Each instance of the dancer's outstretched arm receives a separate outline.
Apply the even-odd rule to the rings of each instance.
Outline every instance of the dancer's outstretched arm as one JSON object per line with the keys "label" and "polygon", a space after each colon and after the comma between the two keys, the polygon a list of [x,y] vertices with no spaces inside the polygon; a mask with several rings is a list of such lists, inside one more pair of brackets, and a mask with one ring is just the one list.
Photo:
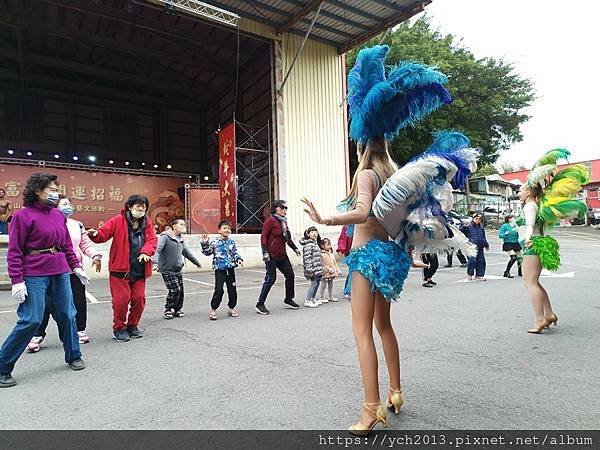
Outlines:
{"label": "dancer's outstretched arm", "polygon": [[305,210],[312,220],[320,224],[329,225],[337,225],[360,224],[365,223],[368,219],[373,201],[376,184],[375,173],[371,170],[365,170],[358,174],[358,189],[356,203],[354,209],[351,211],[326,217],[322,217],[314,205],[310,200],[303,198],[302,202],[309,208]]}

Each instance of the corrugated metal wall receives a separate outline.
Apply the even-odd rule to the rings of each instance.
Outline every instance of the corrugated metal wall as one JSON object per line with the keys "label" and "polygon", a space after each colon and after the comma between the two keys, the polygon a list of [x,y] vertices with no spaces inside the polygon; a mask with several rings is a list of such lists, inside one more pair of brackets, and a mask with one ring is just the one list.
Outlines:
{"label": "corrugated metal wall", "polygon": [[[279,129],[277,151],[284,152],[284,167],[280,181],[290,208],[288,212],[292,229],[298,232],[308,227],[311,223],[302,209],[301,198],[306,196],[314,201],[323,214],[333,213],[337,204],[345,196],[347,187],[346,150],[347,141],[344,108],[344,70],[341,58],[335,48],[310,40],[306,44],[289,77],[283,93],[283,132]],[[241,26],[244,31],[275,39],[281,39],[282,70],[285,75],[302,40],[301,36],[288,34],[278,37],[267,27],[244,19]]]}

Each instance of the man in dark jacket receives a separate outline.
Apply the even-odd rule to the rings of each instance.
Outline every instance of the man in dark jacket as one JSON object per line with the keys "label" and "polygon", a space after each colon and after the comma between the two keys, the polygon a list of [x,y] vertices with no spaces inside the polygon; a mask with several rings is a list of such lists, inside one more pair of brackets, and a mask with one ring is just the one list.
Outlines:
{"label": "man in dark jacket", "polygon": [[482,218],[480,214],[474,214],[471,224],[463,226],[460,230],[468,239],[472,243],[477,247],[477,256],[468,258],[467,275],[467,279],[471,281],[476,280],[485,281],[486,259],[485,261],[484,249],[489,250],[489,245],[486,238],[485,229],[482,223]]}
{"label": "man in dark jacket", "polygon": [[293,299],[295,295],[294,288],[294,279],[295,277],[292,265],[287,255],[286,245],[293,249],[295,253],[299,256],[300,252],[292,239],[292,236],[287,223],[287,207],[285,201],[281,200],[276,200],[273,205],[272,212],[272,216],[267,219],[263,226],[261,236],[261,246],[266,268],[266,276],[256,306],[256,310],[258,314],[265,315],[269,314],[269,310],[265,306],[265,302],[269,292],[276,280],[276,269],[279,269],[283,274],[285,278],[285,297],[284,304],[293,309],[299,309],[298,304]]}

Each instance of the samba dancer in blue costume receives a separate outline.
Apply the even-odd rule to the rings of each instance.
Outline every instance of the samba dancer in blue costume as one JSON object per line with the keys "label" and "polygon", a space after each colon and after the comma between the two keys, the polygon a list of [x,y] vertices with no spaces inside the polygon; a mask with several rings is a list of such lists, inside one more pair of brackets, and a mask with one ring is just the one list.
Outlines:
{"label": "samba dancer in blue costume", "polygon": [[379,421],[387,426],[387,413],[380,401],[378,378],[378,360],[373,338],[372,328],[374,322],[382,341],[390,382],[386,405],[397,414],[404,401],[400,383],[400,361],[398,343],[390,318],[390,302],[398,299],[412,262],[409,256],[410,249],[434,252],[461,247],[468,252],[468,244],[460,232],[448,225],[445,213],[452,205],[452,187],[448,182],[462,183],[474,167],[477,151],[470,149],[468,139],[456,131],[436,134],[434,142],[426,152],[399,170],[389,155],[387,142],[403,128],[416,122],[443,105],[451,102],[451,97],[443,85],[447,80],[443,74],[433,68],[414,63],[402,63],[385,71],[384,62],[389,49],[386,45],[361,50],[356,65],[349,74],[350,137],[358,143],[359,165],[354,177],[350,193],[343,203],[346,212],[323,218],[309,199],[302,199],[312,220],[325,225],[355,225],[353,247],[347,261],[351,275],[352,307],[352,326],[357,346],[364,387],[364,405],[360,421],[349,429],[352,434],[367,435]]}

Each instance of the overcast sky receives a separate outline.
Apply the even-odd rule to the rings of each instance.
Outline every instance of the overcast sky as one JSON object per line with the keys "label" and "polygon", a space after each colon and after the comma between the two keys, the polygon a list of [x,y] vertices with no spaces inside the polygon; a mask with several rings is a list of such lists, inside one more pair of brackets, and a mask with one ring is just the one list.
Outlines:
{"label": "overcast sky", "polygon": [[528,112],[532,117],[522,128],[524,140],[501,154],[499,162],[531,165],[544,151],[557,147],[567,148],[572,152],[571,162],[600,158],[600,143],[594,132],[600,125],[600,88],[598,81],[600,67],[598,51],[600,39],[600,2],[593,0],[581,0],[577,2],[550,0],[435,0],[425,9],[436,27],[444,33],[450,33],[462,39],[462,44],[473,51],[476,57],[491,56],[513,62],[517,72],[533,80],[538,98]]}

